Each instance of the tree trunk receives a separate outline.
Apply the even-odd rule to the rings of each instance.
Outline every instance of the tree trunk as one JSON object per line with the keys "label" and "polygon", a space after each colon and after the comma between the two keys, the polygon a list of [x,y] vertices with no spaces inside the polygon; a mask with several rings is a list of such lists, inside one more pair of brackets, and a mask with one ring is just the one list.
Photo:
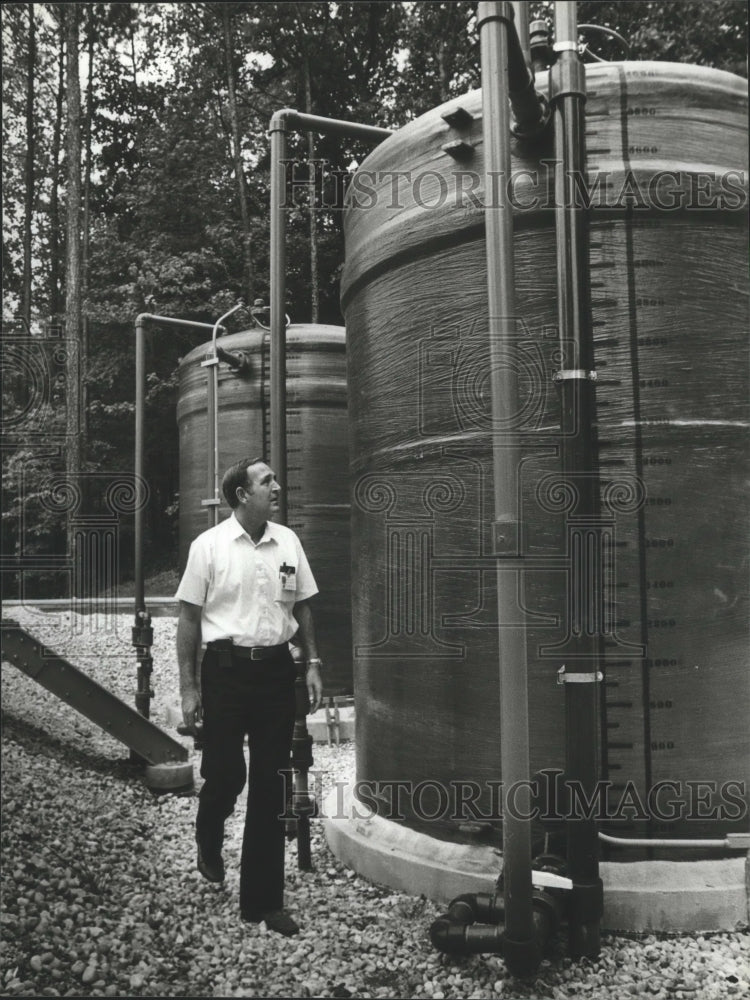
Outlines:
{"label": "tree trunk", "polygon": [[34,102],[36,52],[36,37],[33,2],[27,5],[28,15],[28,60],[26,106],[26,144],[24,210],[22,294],[21,310],[26,332],[30,332],[31,327],[32,299],[32,228],[35,197],[35,179],[34,175],[35,141]]}
{"label": "tree trunk", "polygon": [[[82,325],[82,357],[88,361],[90,334],[89,309],[87,301],[90,283],[90,211],[93,107],[94,47],[95,8],[93,4],[88,7],[87,44],[88,65],[86,97],[85,130],[85,155],[83,201],[82,271],[83,308]],[[81,388],[82,393],[81,408],[84,441],[88,436],[88,389],[85,378]]]}
{"label": "tree trunk", "polygon": [[89,231],[90,211],[92,143],[93,95],[94,31],[94,5],[90,5],[89,9],[87,29],[87,49],[88,65],[84,132],[85,150],[85,159],[83,177],[83,224],[82,247],[82,279],[84,292],[88,290],[89,283],[90,249],[90,235]]}
{"label": "tree trunk", "polygon": [[59,184],[61,139],[62,135],[65,58],[65,24],[61,22],[59,26],[60,37],[58,71],[58,87],[56,97],[56,115],[53,128],[52,151],[52,171],[49,213],[50,239],[49,302],[50,318],[52,322],[56,321],[61,311],[60,268],[60,223],[59,200]]}
{"label": "tree trunk", "polygon": [[136,29],[135,24],[132,24],[130,37],[131,59],[133,75],[134,107],[137,109],[139,99],[138,90],[137,63],[136,53],[134,39]]}
{"label": "tree trunk", "polygon": [[446,45],[444,39],[439,40],[437,55],[438,69],[438,73],[440,84],[440,98],[442,104],[446,102],[450,99],[449,88],[449,77],[445,57]]}
{"label": "tree trunk", "polygon": [[233,54],[233,42],[228,6],[225,2],[222,6],[222,13],[227,79],[229,110],[232,139],[232,151],[242,229],[243,255],[245,276],[243,291],[247,305],[251,307],[254,300],[254,270],[252,256],[252,239],[247,189],[241,152],[241,142],[236,94],[235,65]]}
{"label": "tree trunk", "polygon": [[[315,139],[312,132],[308,132],[307,136],[308,148],[308,158],[310,174],[309,183],[309,217],[310,263],[311,307],[311,323],[319,323],[319,288],[318,265],[317,215],[316,194],[315,145]],[[304,61],[305,109],[307,114],[312,114],[311,81],[309,59],[305,56]]]}
{"label": "tree trunk", "polygon": [[66,473],[70,482],[78,485],[82,453],[80,407],[81,302],[81,267],[80,244],[81,202],[81,162],[79,54],[79,24],[80,12],[78,3],[68,3],[64,8],[67,48],[66,74],[67,116],[66,151],[67,155],[67,183],[65,335],[67,343],[66,399]]}

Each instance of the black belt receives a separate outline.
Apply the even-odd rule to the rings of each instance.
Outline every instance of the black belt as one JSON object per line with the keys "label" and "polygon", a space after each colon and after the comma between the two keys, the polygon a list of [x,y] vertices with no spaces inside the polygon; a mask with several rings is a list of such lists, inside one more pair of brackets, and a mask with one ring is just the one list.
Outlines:
{"label": "black belt", "polygon": [[207,650],[218,653],[229,653],[233,656],[241,659],[256,660],[263,660],[273,658],[288,650],[288,644],[284,643],[270,646],[245,646],[234,644],[231,639],[214,640],[207,644]]}

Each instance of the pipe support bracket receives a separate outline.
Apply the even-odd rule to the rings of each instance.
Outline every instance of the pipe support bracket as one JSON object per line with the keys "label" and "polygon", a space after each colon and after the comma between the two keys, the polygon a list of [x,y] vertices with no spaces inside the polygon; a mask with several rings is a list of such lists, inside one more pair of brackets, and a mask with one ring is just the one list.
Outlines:
{"label": "pipe support bracket", "polygon": [[474,144],[458,139],[445,144],[441,147],[442,151],[446,153],[454,159],[460,162],[464,162],[469,160],[474,156],[475,150]]}
{"label": "pipe support bracket", "polygon": [[458,106],[440,115],[449,127],[457,129],[465,129],[470,128],[474,120],[473,115],[462,106]]}

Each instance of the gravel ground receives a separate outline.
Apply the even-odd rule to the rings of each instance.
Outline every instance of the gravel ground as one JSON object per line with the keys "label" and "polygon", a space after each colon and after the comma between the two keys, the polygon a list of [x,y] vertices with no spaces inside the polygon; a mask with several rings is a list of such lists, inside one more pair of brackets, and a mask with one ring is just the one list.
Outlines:
{"label": "gravel ground", "polygon": [[[194,796],[152,795],[143,785],[120,745],[5,663],[2,672],[3,718],[2,754],[3,792],[0,996],[60,996],[476,998],[717,998],[750,996],[750,952],[746,933],[694,936],[605,936],[599,960],[571,963],[561,937],[533,980],[519,981],[508,976],[500,957],[479,955],[457,961],[437,953],[430,945],[427,928],[440,911],[431,902],[372,885],[342,866],[329,852],[319,824],[313,823],[314,873],[297,872],[295,843],[288,848],[287,904],[303,925],[299,936],[289,940],[239,921],[237,909],[238,861],[243,803],[227,826],[227,881],[221,888],[208,884],[194,871]],[[130,643],[131,616],[119,616],[108,623],[64,614],[44,614],[27,609],[13,614],[35,634],[131,703],[136,670]],[[156,619],[153,719],[163,724],[177,690],[173,619]],[[353,775],[353,746],[315,747],[315,769],[323,773],[323,788]]]}

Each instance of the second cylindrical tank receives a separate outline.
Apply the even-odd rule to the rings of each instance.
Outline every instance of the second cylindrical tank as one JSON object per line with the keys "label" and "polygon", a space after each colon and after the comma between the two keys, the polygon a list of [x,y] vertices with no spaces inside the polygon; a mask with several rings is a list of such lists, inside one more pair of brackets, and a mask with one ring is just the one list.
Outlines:
{"label": "second cylindrical tank", "polygon": [[[324,691],[330,695],[351,693],[350,549],[348,477],[348,433],[345,360],[345,331],[341,327],[295,323],[287,328],[287,479],[288,525],[300,536],[321,593],[315,600],[314,612],[321,653],[325,660]],[[222,361],[218,375],[219,445],[219,477],[234,462],[246,457],[269,456],[269,335],[262,327],[219,338],[218,347],[244,358],[247,363],[239,370]],[[180,446],[180,567],[184,567],[191,541],[210,525],[203,501],[210,498],[208,470],[207,369],[200,364],[212,353],[210,343],[195,348],[180,362],[177,416]],[[219,520],[231,513],[222,496]]]}

